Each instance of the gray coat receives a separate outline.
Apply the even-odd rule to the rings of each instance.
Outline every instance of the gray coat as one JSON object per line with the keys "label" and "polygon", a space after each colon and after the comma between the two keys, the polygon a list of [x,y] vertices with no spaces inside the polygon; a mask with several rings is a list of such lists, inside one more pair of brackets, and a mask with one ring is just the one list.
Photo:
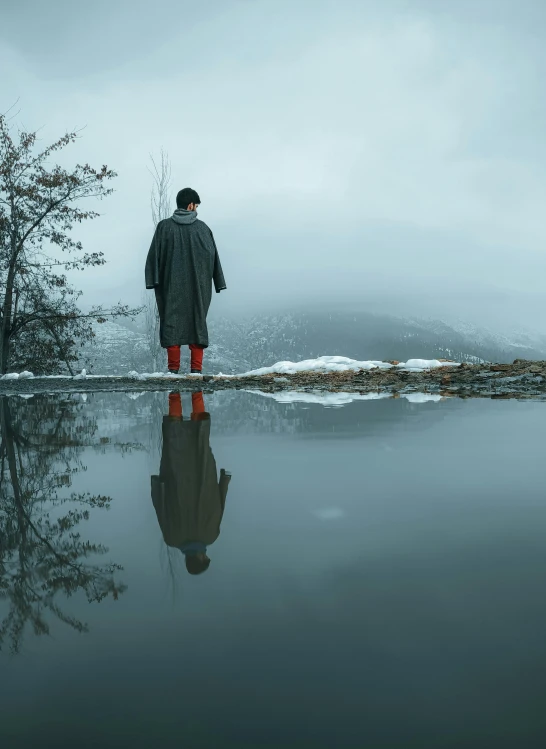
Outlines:
{"label": "gray coat", "polygon": [[160,341],[163,348],[175,345],[198,344],[207,347],[209,343],[206,320],[212,294],[212,280],[217,293],[227,288],[212,232],[206,224],[198,219],[195,212],[176,210],[172,217],[158,223],[148,254],[145,268],[146,288],[155,290],[156,300],[160,318]]}
{"label": "gray coat", "polygon": [[230,476],[222,469],[218,480],[216,463],[210,447],[210,420],[190,421],[174,420],[166,415],[163,420],[163,446],[159,476],[151,476],[152,499],[166,545],[178,548],[190,542],[200,542],[206,545],[212,544],[219,536]]}

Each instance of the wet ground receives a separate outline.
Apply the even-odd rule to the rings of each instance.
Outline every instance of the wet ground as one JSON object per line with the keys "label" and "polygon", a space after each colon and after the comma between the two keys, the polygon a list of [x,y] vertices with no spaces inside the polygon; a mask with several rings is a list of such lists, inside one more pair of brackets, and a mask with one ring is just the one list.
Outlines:
{"label": "wet ground", "polygon": [[295,390],[311,391],[376,393],[397,395],[414,392],[428,392],[446,396],[491,398],[546,399],[546,362],[517,360],[511,364],[462,364],[458,366],[447,365],[426,371],[408,371],[398,368],[329,373],[303,372],[296,374],[276,374],[253,376],[162,376],[111,377],[105,376],[14,379],[0,378],[0,394],[15,394],[82,392],[117,392],[168,391],[175,387],[188,392],[205,388],[210,392],[221,390],[259,390],[270,393]]}
{"label": "wet ground", "polygon": [[[0,739],[5,747],[216,747],[360,748],[365,747],[542,747],[546,739],[546,598],[546,532],[545,403],[534,401],[392,398],[365,400],[359,395],[272,392],[264,394],[229,391],[209,393],[142,392],[17,396],[0,398],[1,453],[0,522]],[[206,553],[211,565],[199,575],[189,574],[187,558]]]}

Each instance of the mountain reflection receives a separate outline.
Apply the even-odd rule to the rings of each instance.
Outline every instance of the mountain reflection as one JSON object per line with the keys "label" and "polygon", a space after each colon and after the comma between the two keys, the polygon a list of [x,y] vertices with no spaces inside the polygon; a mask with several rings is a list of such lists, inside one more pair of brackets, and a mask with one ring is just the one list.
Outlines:
{"label": "mountain reflection", "polygon": [[108,596],[117,599],[126,587],[115,581],[114,574],[122,568],[111,561],[100,565],[100,557],[108,552],[107,547],[82,538],[82,522],[88,520],[92,511],[108,509],[112,500],[107,496],[69,492],[73,476],[84,469],[82,454],[86,448],[104,446],[98,435],[96,421],[84,413],[83,405],[74,400],[43,397],[30,400],[1,397],[0,405],[0,650],[7,648],[14,654],[20,650],[25,634],[29,629],[36,635],[49,634],[51,621],[56,619],[80,632],[87,631],[87,625],[65,611],[66,599],[79,592],[83,593],[89,602],[99,602]]}
{"label": "mountain reflection", "polygon": [[192,411],[190,419],[183,420],[181,394],[174,392],[169,395],[169,413],[163,417],[162,430],[163,442],[159,475],[152,475],[151,480],[152,500],[166,545],[180,550],[184,556],[187,571],[193,575],[203,573],[211,563],[206,549],[218,539],[231,475],[222,469],[218,480],[216,463],[210,445],[210,414],[206,411],[202,392],[192,393]]}

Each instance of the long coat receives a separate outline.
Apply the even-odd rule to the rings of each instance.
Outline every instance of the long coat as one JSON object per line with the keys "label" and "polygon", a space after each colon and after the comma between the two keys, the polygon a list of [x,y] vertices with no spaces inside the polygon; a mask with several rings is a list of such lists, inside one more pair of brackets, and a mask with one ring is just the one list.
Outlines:
{"label": "long coat", "polygon": [[230,477],[223,469],[218,480],[215,460],[210,447],[210,420],[196,421],[173,420],[168,415],[163,418],[163,445],[159,476],[151,476],[152,499],[165,542],[169,546],[178,548],[192,542],[199,542],[205,545],[211,545],[219,536]]}
{"label": "long coat", "polygon": [[209,343],[206,319],[212,297],[212,280],[217,293],[227,288],[212,232],[206,224],[198,219],[196,212],[176,211],[173,216],[158,223],[148,254],[145,269],[146,288],[155,290],[157,304],[160,320],[160,344],[165,348],[175,345],[197,344],[207,347]]}

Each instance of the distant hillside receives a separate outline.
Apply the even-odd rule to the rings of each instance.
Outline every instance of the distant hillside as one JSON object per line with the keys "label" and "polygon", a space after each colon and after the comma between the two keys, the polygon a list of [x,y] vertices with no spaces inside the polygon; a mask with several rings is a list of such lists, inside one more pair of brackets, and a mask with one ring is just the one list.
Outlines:
{"label": "distant hillside", "polygon": [[[325,355],[341,355],[360,360],[403,360],[409,358],[448,358],[460,361],[488,361],[509,362],[516,358],[546,359],[546,337],[538,337],[522,331],[508,338],[466,323],[448,324],[438,320],[405,319],[368,313],[321,313],[317,312],[254,316],[246,319],[211,319],[209,323],[211,344],[206,355],[206,370],[212,372],[237,373],[287,359],[293,361]],[[150,371],[153,367],[141,318],[129,325],[106,323],[95,326],[95,342],[83,350],[82,365],[95,373],[124,374],[131,370]]]}

